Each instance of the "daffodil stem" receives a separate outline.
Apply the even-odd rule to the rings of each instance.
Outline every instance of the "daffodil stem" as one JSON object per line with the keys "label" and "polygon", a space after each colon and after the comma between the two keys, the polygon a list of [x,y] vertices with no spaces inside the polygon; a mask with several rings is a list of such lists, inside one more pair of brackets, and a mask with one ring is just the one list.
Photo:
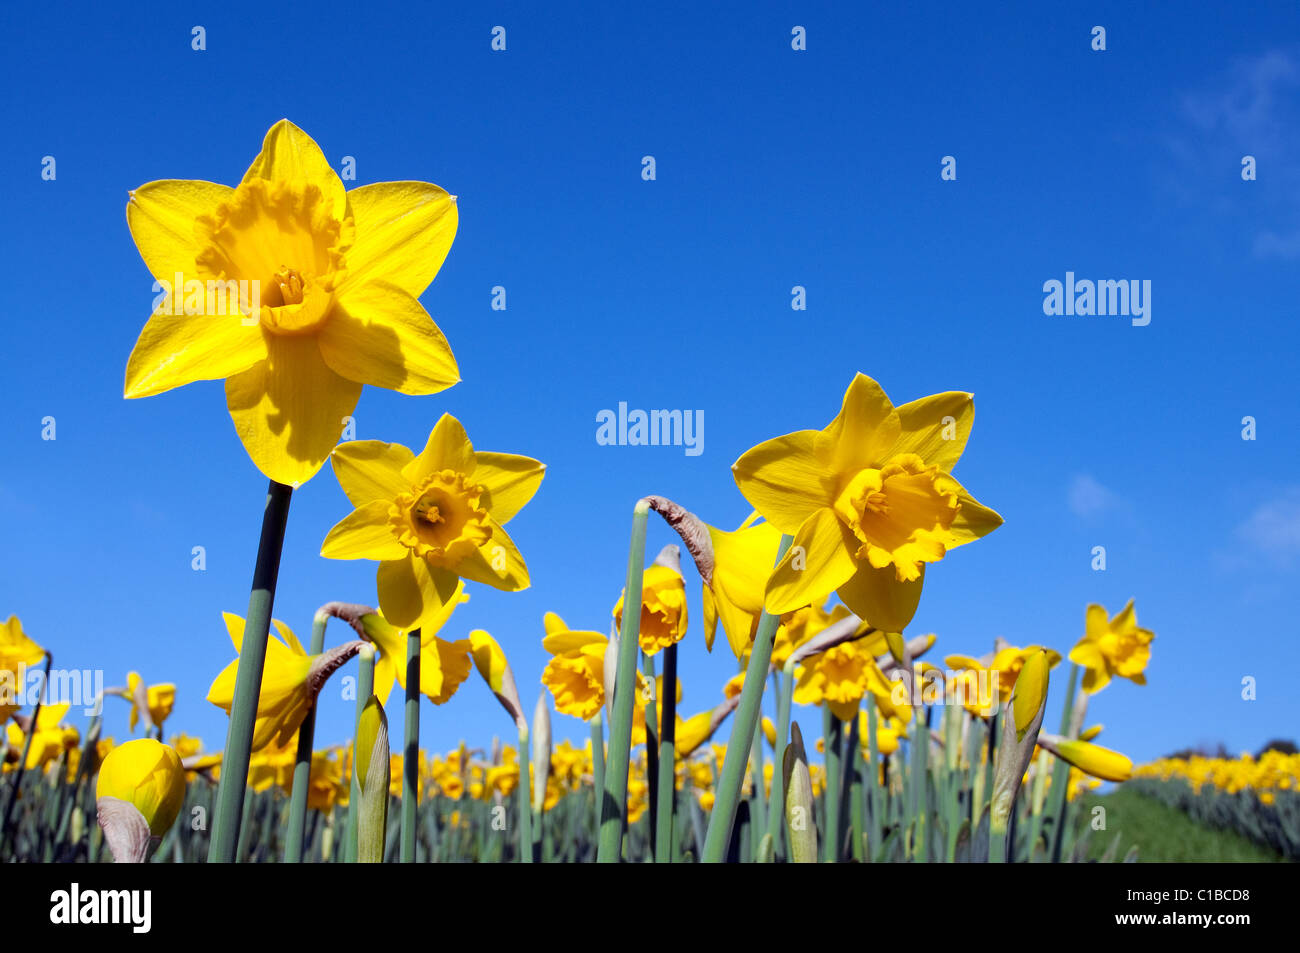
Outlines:
{"label": "daffodil stem", "polygon": [[768,820],[767,833],[773,837],[773,857],[783,856],[785,791],[784,784],[784,755],[788,742],[792,691],[793,687],[793,663],[788,661],[777,677],[775,672],[777,697],[777,731],[773,763],[774,769],[770,796],[768,802]]}
{"label": "daffodil stem", "polygon": [[[1058,758],[1054,764],[1049,793],[1051,806],[1049,815],[1052,820],[1052,838],[1050,858],[1053,863],[1059,863],[1063,852],[1064,832],[1066,824],[1067,792],[1069,777],[1069,766],[1062,760]],[[1072,663],[1064,703],[1060,733],[1067,738],[1071,736],[1071,723],[1079,671],[1079,665]]]}
{"label": "daffodil stem", "polygon": [[869,849],[873,854],[881,849],[883,838],[884,816],[884,802],[879,769],[880,759],[877,733],[878,729],[878,718],[874,697],[868,692],[866,700],[866,709],[868,724],[868,748],[869,762],[863,767],[868,776],[866,779],[870,820]]}
{"label": "daffodil stem", "polygon": [[289,486],[271,481],[268,490],[248,609],[238,663],[227,738],[218,787],[217,802],[208,857],[210,863],[230,863],[235,861],[252,743],[279,566],[292,490]]}
{"label": "daffodil stem", "polygon": [[605,750],[602,714],[598,711],[590,720],[594,792],[593,798],[594,808],[594,822],[598,829],[600,822],[601,804],[603,797],[605,778]]}
{"label": "daffodil stem", "polygon": [[[654,657],[642,651],[642,670],[652,690],[645,700],[644,708],[646,771],[646,778],[649,792],[653,792],[657,800],[659,765],[659,745],[657,715],[657,703],[654,690],[656,675]],[[648,811],[650,832],[649,843],[652,851],[657,844],[657,830],[658,814],[657,809]]]}
{"label": "daffodil stem", "polygon": [[930,731],[933,707],[923,705],[922,710],[917,712],[917,735],[913,743],[913,814],[915,822],[914,835],[914,862],[926,863],[929,858],[929,772],[928,759],[930,744]]}
{"label": "daffodil stem", "polygon": [[418,627],[407,633],[406,677],[404,718],[403,773],[400,830],[400,863],[415,863],[418,797],[421,642],[421,633]]}
{"label": "daffodil stem", "polygon": [[[755,730],[751,744],[750,771],[751,785],[753,792],[751,804],[751,827],[755,844],[760,843],[767,830],[766,801],[764,788],[763,747],[762,730]],[[762,713],[760,704],[759,721],[761,726]]]}
{"label": "daffodil stem", "polygon": [[519,841],[519,863],[533,863],[532,809],[531,800],[531,760],[529,731],[526,725],[521,721],[518,734],[520,774],[519,782],[517,786],[520,836]]}
{"label": "daffodil stem", "polygon": [[[615,680],[614,697],[597,858],[601,863],[617,863],[621,859],[624,830],[626,826],[626,807],[633,713],[636,696],[636,655],[638,648],[640,612],[630,608],[623,613]],[[648,502],[640,499],[635,506],[625,590],[625,607],[639,607],[642,601],[643,573]]]}
{"label": "daffodil stem", "polygon": [[44,674],[41,684],[41,690],[34,705],[30,723],[26,732],[20,758],[10,787],[3,818],[3,822],[0,826],[0,842],[9,843],[13,808],[18,800],[26,767],[45,693],[49,680],[49,673],[52,661],[52,653],[45,652]]}
{"label": "daffodil stem", "polygon": [[835,863],[839,861],[840,839],[840,814],[842,725],[839,719],[830,709],[829,704],[823,704],[823,741],[825,772],[824,799],[824,817],[825,835],[823,853],[824,862]]}
{"label": "daffodil stem", "polygon": [[373,692],[374,654],[372,650],[359,652],[356,706],[353,739],[351,784],[344,847],[344,862],[356,863],[358,859],[359,816],[361,791],[358,769],[358,741],[360,737],[361,719],[367,702]]}
{"label": "daffodil stem", "polygon": [[863,838],[864,831],[862,759],[859,735],[860,731],[860,718],[855,716],[850,725],[849,736],[847,744],[847,764],[851,831],[852,837],[851,849],[853,859],[860,863],[865,861]]}
{"label": "daffodil stem", "polygon": [[[314,701],[299,729],[289,815],[286,831],[286,840],[284,858],[284,863],[300,863],[303,855],[308,795],[309,791],[316,708]],[[314,617],[309,649],[309,654],[318,655],[323,653],[328,614],[318,609]]]}
{"label": "daffodil stem", "polygon": [[[760,617],[745,675],[739,703],[734,715],[721,777],[717,785],[714,805],[711,814],[701,861],[709,863],[721,863],[726,855],[737,813],[744,772],[747,766],[757,720],[761,713],[761,701],[767,677],[779,617],[764,610]],[[780,561],[792,542],[792,536],[782,535],[775,561]]]}
{"label": "daffodil stem", "polygon": [[677,644],[673,643],[664,650],[663,697],[660,701],[661,715],[657,801],[657,822],[655,848],[655,859],[657,863],[670,863],[674,862],[675,768],[675,737],[677,674]]}

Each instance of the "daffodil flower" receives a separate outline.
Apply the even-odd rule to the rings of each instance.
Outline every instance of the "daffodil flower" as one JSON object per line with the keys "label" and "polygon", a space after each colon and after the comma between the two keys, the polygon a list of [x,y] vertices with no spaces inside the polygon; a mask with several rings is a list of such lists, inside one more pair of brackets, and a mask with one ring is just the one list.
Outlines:
{"label": "daffodil flower", "polygon": [[[685,586],[681,573],[677,546],[668,546],[643,573],[642,600],[638,640],[641,650],[650,656],[684,638],[688,625]],[[621,631],[625,592],[620,595],[613,611],[616,628]]]}
{"label": "daffodil flower", "polygon": [[24,633],[21,622],[16,615],[11,615],[7,621],[0,626],[0,725],[21,708],[21,694],[25,687],[19,684],[19,667],[34,665],[46,656],[45,650]]}
{"label": "daffodil flower", "polygon": [[[424,619],[420,628],[420,691],[438,706],[449,700],[468,676],[470,669],[470,644],[468,640],[447,641],[438,635],[456,607],[469,599],[459,581],[451,599]],[[360,623],[367,638],[379,647],[380,653],[374,668],[373,691],[382,704],[386,702],[395,679],[404,691],[406,687],[406,631],[393,626],[381,612],[363,615]]]}
{"label": "daffodil flower", "polygon": [[985,536],[1003,522],[998,514],[977,502],[949,473],[965,447],[973,420],[972,395],[954,392],[935,395],[895,408],[876,381],[859,373],[847,389],[840,414],[822,431],[806,430],[770,440],[748,451],[733,465],[734,480],[751,505],[780,532],[794,536],[792,545],[766,584],[765,607],[776,615],[786,613],[836,592],[851,611],[881,630],[902,631],[915,614],[926,565],[941,560],[949,549]]}
{"label": "daffodil flower", "polygon": [[[284,641],[272,635],[268,637],[266,657],[253,734],[252,750],[257,751],[274,742],[284,748],[294,736],[328,676],[355,654],[364,643],[357,640],[318,655],[308,655],[293,632],[280,620],[271,620]],[[229,713],[233,702],[238,658],[230,663],[215,679],[207,696],[207,700]],[[245,620],[231,613],[222,613],[226,628],[237,653],[242,649]]]}
{"label": "daffodil flower", "polygon": [[845,722],[854,717],[865,694],[870,690],[875,694],[889,694],[892,689],[874,657],[860,639],[840,643],[807,658],[798,673],[798,680],[794,686],[793,700],[800,704],[817,705],[826,703],[837,718]]}
{"label": "daffodil flower", "polygon": [[600,711],[605,702],[604,668],[606,650],[610,642],[607,637],[595,631],[573,631],[557,614],[547,612],[544,621],[546,634],[543,640],[543,648],[552,655],[542,675],[542,682],[552,693],[557,711],[587,721]]}
{"label": "daffodil flower", "polygon": [[42,705],[36,715],[34,727],[30,716],[17,716],[7,726],[7,743],[13,749],[21,753],[28,732],[32,732],[31,743],[24,766],[28,770],[44,766],[56,760],[66,752],[76,748],[80,739],[77,729],[62,723],[70,708],[68,703],[56,705]]}
{"label": "daffodil flower", "polygon": [[1146,685],[1144,670],[1150,659],[1150,644],[1155,636],[1153,632],[1137,625],[1133,599],[1122,610],[1109,620],[1105,608],[1097,604],[1089,605],[1086,613],[1085,634],[1070,652],[1070,660],[1084,667],[1083,690],[1092,695],[1108,685],[1113,676],[1127,678],[1139,685]]}
{"label": "daffodil flower", "polygon": [[1027,661],[1041,651],[1045,654],[1049,670],[1059,664],[1061,657],[1057,651],[1037,645],[1020,648],[1001,642],[995,652],[980,659],[958,654],[945,657],[945,665],[958,672],[949,690],[955,695],[960,691],[963,707],[973,714],[986,719],[997,711],[998,705],[1009,702],[1019,674]]}
{"label": "daffodil flower", "polygon": [[272,480],[294,487],[311,478],[331,453],[365,383],[409,394],[432,394],[458,382],[458,368],[444,336],[417,299],[437,273],[452,244],[458,220],[455,198],[436,186],[421,182],[381,182],[347,191],[315,141],[288,120],[279,121],[267,132],[262,150],[236,188],[202,181],[167,180],[148,183],[131,192],[127,208],[128,226],[146,266],[167,294],[143,329],[126,366],[125,397],[137,399],[199,380],[225,379],[227,404],[238,434],[255,465]]}
{"label": "daffodil flower", "polygon": [[152,739],[136,739],[116,748],[106,757],[100,768],[96,785],[96,794],[99,822],[117,862],[141,862],[146,858],[152,842],[163,836],[174,822],[184,802],[186,780],[180,759],[170,747]]}
{"label": "daffodil flower", "polygon": [[147,713],[148,727],[161,729],[164,722],[171,714],[175,700],[175,685],[170,683],[161,683],[145,687],[141,676],[135,672],[128,673],[126,690],[123,695],[131,704],[129,719],[129,729],[134,732],[141,718],[142,710]]}
{"label": "daffodil flower", "polygon": [[437,613],[455,594],[460,577],[510,592],[526,589],[530,582],[524,559],[503,527],[533,497],[544,475],[544,465],[528,457],[475,450],[459,420],[444,414],[431,432],[424,450],[418,456],[402,445],[360,440],[343,444],[331,455],[336,474],[355,511],[331,529],[322,546],[321,555],[333,559],[379,559],[377,582],[380,606],[390,623],[406,629],[421,625],[424,617]]}

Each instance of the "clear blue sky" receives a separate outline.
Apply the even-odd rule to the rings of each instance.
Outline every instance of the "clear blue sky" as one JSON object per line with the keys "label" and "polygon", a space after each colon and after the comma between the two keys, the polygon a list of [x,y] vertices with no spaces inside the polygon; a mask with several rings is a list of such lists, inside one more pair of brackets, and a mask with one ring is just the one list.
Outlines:
{"label": "clear blue sky", "polygon": [[[855,371],[875,376],[897,403],[951,388],[976,394],[975,433],[955,474],[1007,524],[933,568],[911,632],[937,632],[941,652],[984,653],[996,636],[1068,650],[1082,633],[1085,604],[1137,602],[1139,621],[1157,633],[1146,689],[1117,681],[1096,699],[1090,720],[1107,724],[1101,740],[1140,760],[1203,741],[1243,750],[1298,733],[1300,518],[1295,280],[1300,249],[1300,11],[1294,3],[1237,5],[1026,4],[969,10],[934,4],[854,11],[807,3],[581,9],[565,4],[313,5],[310,13],[237,2],[197,6],[6,5],[0,22],[4,352],[0,518],[0,617],[14,612],[60,664],[178,684],[170,726],[222,746],[227,720],[203,696],[232,653],[220,612],[245,613],[265,484],[236,439],[219,383],[202,383],[136,402],[121,398],[125,361],[150,309],[152,283],[124,224],[127,190],[160,177],[237,182],[272,122],[286,116],[312,134],[333,163],[355,156],[358,183],[407,178],[436,182],[459,196],[460,234],[424,302],[455,348],[464,383],[422,399],[366,388],[357,410],[357,436],[420,445],[441,412],[458,415],[478,447],[534,455],[550,466],[538,496],[509,527],[532,569],[532,589],[513,595],[477,587],[445,635],[486,627],[505,646],[530,709],[540,685],[542,613],[555,609],[575,627],[605,630],[623,581],[632,503],[646,493],[666,494],[725,528],[748,514],[728,467],[746,448],[782,432],[825,425]],[[314,608],[327,600],[374,601],[374,564],[320,559],[320,540],[350,508],[328,467],[293,499],[275,612],[305,638]],[[1152,281],[1152,320],[1044,316],[1042,284],[1066,275]],[[596,413],[627,405],[704,411],[704,452],[596,444]],[[512,734],[505,715],[477,677],[445,708],[424,707],[423,742],[436,750]],[[698,577],[688,572],[693,624],[681,661],[687,714],[714,704],[735,660],[703,649]],[[332,683],[322,703],[318,740],[344,741],[352,709]],[[107,729],[126,737],[126,705],[116,704]],[[562,717],[555,734],[582,740],[585,727]],[[807,312],[790,310],[792,286],[807,287]],[[489,49],[493,26],[507,27],[507,52]],[[508,311],[489,309],[494,285],[507,287]],[[940,181],[942,156],[957,158],[957,181]],[[1107,27],[1107,51],[1090,50],[1090,29]],[[793,26],[807,27],[807,52],[790,50]],[[656,156],[657,181],[641,180],[641,156]],[[1240,700],[1242,677],[1257,678],[1257,701]],[[1258,181],[1240,177],[1245,154],[1257,156]],[[1244,415],[1257,418],[1258,440],[1240,439]],[[193,25],[206,27],[206,52],[190,49]],[[1106,572],[1089,568],[1095,545],[1107,547]],[[652,522],[650,553],[674,537]],[[190,570],[195,545],[206,547],[207,572]],[[44,416],[57,418],[57,440],[40,439]],[[56,157],[57,179],[41,180],[43,156]]]}

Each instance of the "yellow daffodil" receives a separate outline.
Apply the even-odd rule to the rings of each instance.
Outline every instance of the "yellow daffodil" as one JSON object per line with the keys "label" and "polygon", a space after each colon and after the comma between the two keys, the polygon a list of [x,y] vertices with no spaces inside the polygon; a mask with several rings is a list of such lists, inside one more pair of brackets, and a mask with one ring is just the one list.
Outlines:
{"label": "yellow daffodil", "polygon": [[780,532],[794,536],[793,544],[766,584],[767,610],[781,614],[814,602],[833,590],[855,614],[882,630],[901,631],[915,614],[926,564],[940,561],[949,549],[978,539],[1001,525],[1001,516],[978,503],[950,474],[966,444],[973,420],[972,395],[954,392],[935,395],[895,408],[876,381],[859,373],[847,389],[840,414],[822,431],[805,430],[768,441],[746,452],[732,468],[738,487],[753,507]]}
{"label": "yellow daffodil", "polygon": [[197,380],[225,379],[227,404],[237,432],[254,463],[272,480],[295,487],[312,477],[330,454],[366,383],[410,394],[432,394],[458,382],[458,368],[444,336],[417,299],[437,273],[450,248],[458,222],[455,199],[437,186],[420,182],[376,183],[347,191],[316,143],[294,124],[282,119],[267,132],[262,150],[236,188],[202,181],[165,180],[148,183],[130,192],[127,223],[144,262],[164,292],[128,360],[124,392],[127,398],[150,396]]}
{"label": "yellow daffodil", "polygon": [[960,689],[963,706],[972,713],[986,718],[996,711],[997,705],[1009,702],[1019,674],[1025,663],[1039,652],[1045,653],[1049,670],[1059,664],[1061,657],[1057,651],[1033,644],[1023,648],[1007,645],[1003,642],[994,654],[978,659],[963,655],[950,655],[945,658],[945,665],[959,672],[950,690],[955,695]]}
{"label": "yellow daffodil", "polygon": [[1140,628],[1137,624],[1133,600],[1130,600],[1123,610],[1108,620],[1106,608],[1096,604],[1089,605],[1086,614],[1085,634],[1070,652],[1070,660],[1084,667],[1083,690],[1091,694],[1100,691],[1116,676],[1126,678],[1140,685],[1146,685],[1144,670],[1150,658],[1150,644],[1155,636],[1151,630]]}
{"label": "yellow daffodil", "polygon": [[[175,698],[175,685],[170,683],[161,683],[143,688],[145,704],[153,727],[160,728],[173,709]],[[136,693],[142,689],[142,678],[137,672],[129,672],[127,680],[127,691],[126,696],[132,704],[129,717],[129,729],[134,732],[140,717],[140,711],[136,699]]]}
{"label": "yellow daffodil", "polygon": [[263,792],[275,787],[287,793],[291,791],[298,743],[298,736],[296,730],[292,736],[280,743],[275,740],[251,754],[248,778],[249,787],[258,792]]}
{"label": "yellow daffodil", "polygon": [[161,837],[171,827],[183,804],[185,792],[185,775],[179,756],[168,746],[152,739],[136,739],[114,748],[104,760],[99,772],[96,789],[97,798],[110,797],[130,804],[142,815],[153,837]]}
{"label": "yellow daffodil", "polygon": [[595,631],[572,631],[556,613],[547,613],[544,622],[546,634],[543,640],[543,648],[553,656],[543,672],[542,681],[553,695],[557,712],[588,720],[601,710],[605,700],[604,681],[604,655],[609,642],[606,637]]}
{"label": "yellow daffodil", "polygon": [[[463,585],[459,581],[452,597],[438,609],[424,618],[420,627],[420,691],[436,704],[441,705],[450,699],[470,673],[469,640],[447,641],[438,635],[456,607],[470,599],[463,591]],[[367,636],[380,650],[374,669],[374,693],[382,704],[386,703],[395,679],[404,691],[406,684],[406,632],[390,624],[382,613],[364,616],[361,621]]]}
{"label": "yellow daffodil", "polygon": [[20,666],[32,666],[45,657],[45,651],[24,633],[20,620],[13,614],[0,628],[0,725],[21,707],[22,696],[26,686],[20,683]]}
{"label": "yellow daffodil", "polygon": [[22,725],[17,718],[7,726],[7,741],[10,747],[21,753],[28,731],[32,731],[31,744],[25,764],[27,770],[45,766],[61,757],[65,752],[76,748],[80,739],[77,729],[62,723],[70,708],[68,703],[56,705],[42,705],[36,716],[34,730],[29,716],[22,719]]}
{"label": "yellow daffodil", "polygon": [[506,591],[520,591],[530,584],[524,559],[503,527],[534,495],[544,475],[544,465],[528,457],[475,450],[459,420],[445,414],[435,426],[419,456],[402,445],[360,440],[343,444],[332,455],[335,472],[355,511],[331,529],[320,550],[328,559],[379,559],[377,582],[380,606],[387,620],[402,629],[423,625],[422,619],[438,613],[455,595],[460,577]]}
{"label": "yellow daffodil", "polygon": [[773,567],[781,534],[768,522],[754,522],[758,514],[754,514],[733,533],[706,526],[712,547],[713,561],[712,578],[703,587],[703,605],[706,647],[711,650],[717,626],[720,621],[733,652],[738,659],[746,652],[753,639],[763,607],[764,587]]}
{"label": "yellow daffodil", "polygon": [[[328,676],[347,660],[364,643],[356,641],[315,656],[307,654],[293,632],[280,620],[271,620],[284,641],[269,634],[251,750],[263,749],[274,740],[282,747],[294,736]],[[238,663],[236,658],[216,677],[206,699],[229,714],[233,703],[235,680]],[[226,628],[237,653],[241,652],[245,620],[231,613],[222,613]]]}
{"label": "yellow daffodil", "polygon": [[841,643],[807,658],[799,670],[792,700],[800,704],[818,705],[825,702],[842,722],[854,717],[863,697],[868,691],[889,693],[891,688],[875,659],[859,639]]}
{"label": "yellow daffodil", "polygon": [[[687,607],[684,581],[679,569],[657,561],[643,572],[642,604],[638,642],[644,652],[651,655],[681,640],[687,631]],[[625,592],[620,597],[613,611],[616,626],[621,630]]]}

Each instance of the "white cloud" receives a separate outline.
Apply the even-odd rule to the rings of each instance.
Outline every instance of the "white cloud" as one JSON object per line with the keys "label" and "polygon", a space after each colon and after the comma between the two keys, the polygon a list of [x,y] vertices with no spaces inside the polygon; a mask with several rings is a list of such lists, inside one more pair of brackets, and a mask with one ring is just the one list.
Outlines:
{"label": "white cloud", "polygon": [[1117,508],[1120,502],[1116,494],[1089,475],[1085,474],[1075,477],[1068,490],[1068,504],[1072,512],[1084,519],[1095,517]]}
{"label": "white cloud", "polygon": [[1300,487],[1292,487],[1273,499],[1261,503],[1237,529],[1238,537],[1259,552],[1285,564],[1300,554]]}

